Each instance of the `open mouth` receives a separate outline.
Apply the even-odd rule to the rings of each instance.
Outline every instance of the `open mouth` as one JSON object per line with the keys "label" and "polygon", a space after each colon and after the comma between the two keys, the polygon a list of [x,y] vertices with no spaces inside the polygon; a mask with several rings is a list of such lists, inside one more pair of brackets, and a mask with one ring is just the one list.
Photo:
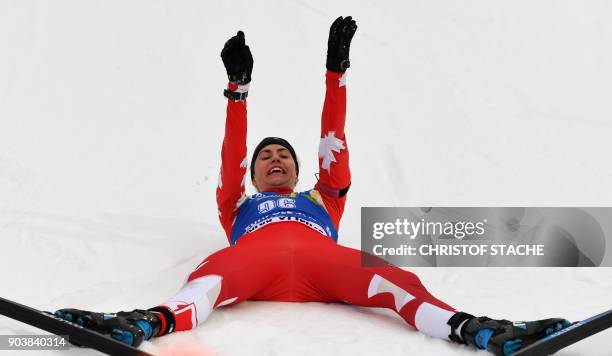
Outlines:
{"label": "open mouth", "polygon": [[285,172],[282,168],[278,167],[272,167],[267,173],[268,175],[277,174],[284,174]]}

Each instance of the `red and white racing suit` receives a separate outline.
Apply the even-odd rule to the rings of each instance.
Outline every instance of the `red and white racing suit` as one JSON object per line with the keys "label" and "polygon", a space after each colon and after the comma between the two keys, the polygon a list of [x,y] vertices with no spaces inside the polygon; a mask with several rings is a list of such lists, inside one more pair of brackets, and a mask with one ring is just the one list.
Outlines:
{"label": "red and white racing suit", "polygon": [[[446,323],[455,312],[453,308],[432,296],[414,274],[388,264],[378,267],[363,267],[361,261],[361,251],[338,245],[333,239],[296,220],[269,223],[241,236],[236,243],[209,256],[191,273],[184,287],[162,306],[172,311],[176,322],[174,330],[189,330],[205,320],[214,308],[231,305],[248,300],[296,302],[336,302],[362,306],[388,308],[395,311],[410,325],[429,335],[447,339],[451,329]],[[314,189],[306,193],[327,212],[337,232],[344,209],[347,191],[350,184],[349,156],[344,129],[346,112],[346,73],[326,72],[326,92],[321,125],[321,141],[319,149],[319,180]],[[222,164],[217,191],[217,200],[220,221],[230,242],[239,212],[245,201],[254,198],[245,196],[245,182],[247,175],[247,101],[228,100],[225,133],[222,149]],[[229,89],[233,91],[245,91],[249,88],[229,83]],[[274,193],[290,196],[294,192],[287,190]]]}

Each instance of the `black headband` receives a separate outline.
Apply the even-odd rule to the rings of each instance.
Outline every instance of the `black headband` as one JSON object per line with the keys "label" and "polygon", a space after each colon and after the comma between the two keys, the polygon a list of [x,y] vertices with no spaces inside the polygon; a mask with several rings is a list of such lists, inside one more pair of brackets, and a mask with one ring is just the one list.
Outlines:
{"label": "black headband", "polygon": [[280,145],[287,149],[290,153],[295,163],[296,169],[296,175],[299,175],[299,165],[295,151],[289,142],[282,138],[276,137],[266,137],[257,145],[253,153],[253,154],[250,166],[251,174],[252,181],[254,177],[254,167],[256,159],[260,151],[265,147],[269,145],[274,144]]}

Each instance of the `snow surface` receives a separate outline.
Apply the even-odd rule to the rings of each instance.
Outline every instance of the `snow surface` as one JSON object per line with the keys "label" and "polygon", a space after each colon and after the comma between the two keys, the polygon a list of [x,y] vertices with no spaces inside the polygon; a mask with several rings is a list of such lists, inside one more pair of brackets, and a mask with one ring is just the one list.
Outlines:
{"label": "snow surface", "polygon": [[[612,100],[612,3],[605,1],[538,0],[534,1],[387,1],[382,3],[347,1],[67,1],[1,0],[0,13],[0,295],[47,311],[67,306],[103,311],[150,307],[167,299],[181,286],[186,275],[207,255],[228,245],[216,216],[215,196],[226,103],[221,93],[227,81],[219,53],[225,41],[241,28],[256,59],[249,101],[249,147],[269,135],[283,136],[293,143],[302,161],[300,190],[314,185],[321,108],[324,92],[324,62],[328,26],[337,15],[353,15],[359,25],[351,51],[347,132],[354,180],[340,232],[342,244],[359,248],[360,206],[607,206],[612,202]],[[191,344],[219,355],[471,355],[486,354],[425,337],[409,327],[391,312],[331,304],[249,302],[217,311],[194,331],[177,333],[144,344],[143,350],[154,352],[168,346]],[[612,268],[411,268],[436,296],[467,312],[511,319],[531,319],[556,316],[578,319],[611,308]],[[610,330],[565,350],[558,355],[611,355]],[[35,328],[0,317],[0,334],[40,333]],[[19,355],[95,355],[93,350],[72,349],[67,351],[23,352]]]}

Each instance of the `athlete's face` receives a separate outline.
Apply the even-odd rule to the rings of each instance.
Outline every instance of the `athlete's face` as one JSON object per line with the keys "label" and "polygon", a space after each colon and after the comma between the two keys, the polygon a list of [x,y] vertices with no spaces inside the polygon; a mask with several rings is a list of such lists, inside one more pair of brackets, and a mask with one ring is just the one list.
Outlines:
{"label": "athlete's face", "polygon": [[252,183],[260,193],[272,189],[277,189],[286,188],[293,189],[297,183],[298,180],[295,163],[289,151],[284,147],[277,144],[272,144],[265,147],[259,152],[254,165],[254,177]]}

